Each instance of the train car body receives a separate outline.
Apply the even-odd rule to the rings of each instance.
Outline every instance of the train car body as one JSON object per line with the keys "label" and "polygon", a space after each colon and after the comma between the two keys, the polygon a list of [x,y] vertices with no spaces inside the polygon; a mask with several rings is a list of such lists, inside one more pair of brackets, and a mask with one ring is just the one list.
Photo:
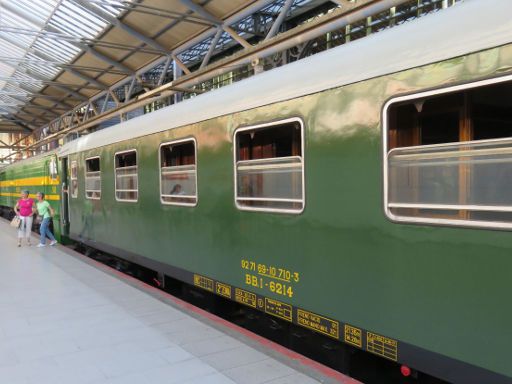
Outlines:
{"label": "train car body", "polygon": [[51,204],[55,211],[53,219],[53,227],[56,236],[60,241],[61,237],[61,179],[59,173],[58,159],[56,149],[31,158],[17,162],[11,165],[0,169],[0,208],[7,217],[13,212],[13,208],[20,197],[20,192],[24,190],[28,190],[31,198],[35,199],[35,193],[40,192],[45,193],[47,199]]}
{"label": "train car body", "polygon": [[[71,224],[61,231],[72,239],[113,254],[369,352],[456,383],[512,383],[510,356],[512,310],[509,305],[512,238],[508,230],[507,199],[496,201],[497,187],[480,206],[467,195],[481,178],[469,168],[481,153],[472,145],[488,145],[485,161],[492,166],[494,153],[502,160],[512,133],[509,92],[512,87],[512,3],[494,0],[486,2],[472,1],[278,69],[84,137],[62,147],[58,153],[69,190],[69,208],[62,222]],[[492,123],[492,135],[484,129]],[[422,201],[427,192],[432,201]]]}

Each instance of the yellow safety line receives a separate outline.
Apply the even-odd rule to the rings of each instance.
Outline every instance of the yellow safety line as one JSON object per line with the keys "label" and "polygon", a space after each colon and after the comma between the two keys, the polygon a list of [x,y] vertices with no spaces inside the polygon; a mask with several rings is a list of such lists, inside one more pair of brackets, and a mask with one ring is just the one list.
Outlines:
{"label": "yellow safety line", "polygon": [[57,179],[52,179],[48,176],[41,176],[39,177],[24,178],[16,179],[12,180],[0,181],[0,187],[16,187],[35,186],[56,185],[60,185],[60,180],[58,176]]}

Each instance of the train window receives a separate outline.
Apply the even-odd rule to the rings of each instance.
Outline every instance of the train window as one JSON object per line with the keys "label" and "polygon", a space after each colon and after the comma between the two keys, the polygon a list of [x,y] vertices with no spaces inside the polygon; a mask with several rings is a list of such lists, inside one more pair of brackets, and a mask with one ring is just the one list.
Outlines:
{"label": "train window", "polygon": [[115,185],[116,201],[136,202],[138,199],[138,176],[137,157],[137,153],[134,149],[129,151],[121,152],[115,154]]}
{"label": "train window", "polygon": [[101,197],[101,181],[100,158],[98,157],[95,157],[86,159],[85,187],[86,198],[99,200]]}
{"label": "train window", "polygon": [[57,158],[56,156],[52,156],[48,164],[48,169],[49,175],[51,180],[57,180],[58,176]]}
{"label": "train window", "polygon": [[279,122],[238,129],[235,133],[235,196],[237,207],[243,210],[271,211],[276,212],[299,213],[303,211],[305,202],[303,148],[303,125],[300,119],[289,119]]}
{"label": "train window", "polygon": [[440,224],[491,227],[512,227],[512,172],[512,81],[508,79],[495,79],[437,92],[430,92],[414,96],[402,97],[390,102],[385,110],[386,121],[385,192],[386,211],[389,217],[397,221],[407,221]]}
{"label": "train window", "polygon": [[77,198],[78,196],[78,166],[77,161],[73,161],[71,162],[70,183],[70,193],[72,198]]}
{"label": "train window", "polygon": [[194,139],[186,139],[160,145],[160,185],[161,203],[168,204],[194,206],[197,204],[197,184],[196,161],[197,157],[196,152],[196,143]]}

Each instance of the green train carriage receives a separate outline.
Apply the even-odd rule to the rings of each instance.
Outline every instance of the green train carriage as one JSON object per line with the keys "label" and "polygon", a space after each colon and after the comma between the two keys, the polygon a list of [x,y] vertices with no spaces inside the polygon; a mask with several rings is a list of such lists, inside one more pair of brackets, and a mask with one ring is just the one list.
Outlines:
{"label": "green train carriage", "polygon": [[512,340],[512,310],[506,305],[511,289],[510,201],[506,193],[512,122],[512,30],[509,1],[466,2],[442,12],[321,54],[93,134],[64,146],[58,152],[63,179],[69,187],[69,209],[62,221],[71,225],[62,232],[72,238],[272,315],[316,331],[357,348],[455,383],[512,383],[508,346]]}
{"label": "green train carriage", "polygon": [[13,208],[20,197],[21,190],[27,190],[31,193],[29,197],[34,199],[37,192],[45,193],[47,199],[50,203],[55,211],[53,219],[53,228],[57,239],[62,240],[61,231],[61,184],[57,154],[57,150],[53,150],[40,155],[17,162],[12,165],[0,168],[0,206],[4,215],[8,217],[14,214]]}

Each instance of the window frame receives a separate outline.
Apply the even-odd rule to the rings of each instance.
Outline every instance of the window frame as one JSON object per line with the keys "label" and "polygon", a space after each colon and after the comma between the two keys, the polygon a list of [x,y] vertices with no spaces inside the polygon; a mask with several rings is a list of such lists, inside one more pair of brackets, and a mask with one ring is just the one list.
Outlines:
{"label": "window frame", "polygon": [[[161,143],[158,150],[158,156],[159,178],[159,193],[160,201],[162,205],[171,205],[191,207],[197,207],[199,199],[197,169],[198,171],[197,145],[197,140],[193,137],[188,137],[186,138],[178,139]],[[195,170],[195,180],[196,190],[195,199],[196,199],[195,203],[176,202],[164,201],[162,197],[162,152],[161,154],[162,147],[169,145],[174,145],[188,142],[193,142],[194,146]]]}
{"label": "window frame", "polygon": [[[78,180],[79,167],[78,166],[78,160],[72,160],[70,164],[70,175],[69,173],[70,179],[70,188],[71,190],[73,183],[73,181],[76,180],[76,188],[74,191],[70,190],[70,194],[71,198],[75,199],[78,198],[79,189]],[[76,176],[74,179],[73,174],[73,165],[77,166],[76,167]]]}
{"label": "window frame", "polygon": [[[84,190],[85,194],[85,198],[91,200],[101,200],[102,190],[101,166],[101,158],[98,154],[98,156],[94,156],[86,158],[84,162],[85,165],[84,170],[85,170],[84,175],[84,181],[85,185]],[[97,190],[89,190],[90,193],[91,192],[99,192],[99,196],[100,197],[88,197],[87,193],[88,191],[86,188],[87,184],[87,172],[88,174],[87,167],[87,161],[90,160],[95,160],[93,159],[98,159],[99,161],[100,169],[99,173],[100,187],[99,191]]]}
{"label": "window frame", "polygon": [[[305,125],[301,117],[296,117],[286,118],[286,119],[269,122],[255,125],[240,127],[234,130],[233,135],[233,174],[234,182],[233,186],[234,202],[237,209],[243,211],[282,213],[297,215],[301,214],[304,212],[306,205],[306,189],[305,166],[305,144],[304,140],[305,136]],[[301,151],[301,156],[292,156],[295,157],[301,157],[302,199],[302,207],[300,210],[292,209],[274,208],[254,207],[239,205],[237,194],[238,186],[237,160],[238,144],[237,135],[242,132],[289,124],[290,123],[298,123],[300,127]]]}
{"label": "window frame", "polygon": [[[134,148],[132,149],[120,151],[114,153],[114,180],[115,184],[114,195],[116,201],[120,202],[137,203],[139,199],[139,176],[138,178],[139,172],[139,158],[137,149]],[[137,165],[136,164],[137,170],[136,176],[137,184],[137,198],[136,200],[128,199],[119,199],[117,195],[118,190],[117,189],[117,172],[116,172],[118,168],[116,164],[116,160],[117,156],[118,155],[126,153],[130,153],[131,152],[135,152]]]}
{"label": "window frame", "polygon": [[[59,171],[58,160],[57,155],[52,155],[48,163],[48,172],[50,181],[58,181],[59,179]],[[53,165],[55,168],[55,173],[53,174],[51,173]]]}
{"label": "window frame", "polygon": [[[420,100],[424,98],[474,89],[486,86],[504,83],[508,82],[512,82],[512,75],[505,75],[507,76],[494,77],[451,86],[427,90],[390,98],[384,105],[382,109],[382,125],[383,187],[383,205],[385,216],[391,221],[395,223],[405,224],[405,223],[422,225],[426,224],[436,226],[444,226],[468,228],[497,229],[512,229],[512,223],[466,219],[462,218],[458,219],[453,219],[440,217],[436,218],[404,216],[392,213],[389,206],[389,198],[388,194],[389,188],[388,160],[391,153],[398,150],[417,148],[440,148],[453,145],[455,143],[447,143],[413,146],[397,147],[389,150],[389,109],[397,103],[414,100]],[[511,137],[504,138],[464,141],[456,142],[463,144],[486,143],[497,143],[511,141]],[[465,205],[450,205],[453,207],[462,207],[458,209],[464,209]]]}

